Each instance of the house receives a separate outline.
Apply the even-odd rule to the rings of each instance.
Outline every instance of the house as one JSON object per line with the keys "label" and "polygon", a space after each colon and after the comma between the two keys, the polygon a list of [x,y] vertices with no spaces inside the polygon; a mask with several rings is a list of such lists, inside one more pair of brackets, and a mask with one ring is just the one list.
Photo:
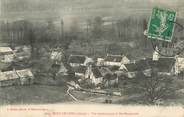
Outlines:
{"label": "house", "polygon": [[154,50],[152,60],[155,61],[159,60],[160,54],[158,53],[159,51],[157,46],[156,45],[155,52]]}
{"label": "house", "polygon": [[184,59],[183,59],[180,57],[162,57],[158,52],[158,50],[159,52],[158,47],[156,47],[154,53],[153,51],[153,56],[152,60],[149,60],[149,63],[152,68],[157,68],[159,72],[159,74],[164,75],[169,75],[178,74],[184,67],[182,69],[182,64]]}
{"label": "house", "polygon": [[112,55],[108,54],[104,60],[104,65],[107,66],[121,66],[121,64],[125,64],[130,63],[130,61],[126,56],[122,55]]}
{"label": "house", "polygon": [[87,74],[88,78],[92,81],[90,82],[96,86],[102,83],[103,81],[103,77],[99,69],[99,67],[90,65],[88,69],[88,70]]}
{"label": "house", "polygon": [[175,60],[176,62],[175,58],[170,57],[172,58],[165,57],[167,58],[159,58],[158,62],[159,74],[168,75],[173,75],[175,70]]}
{"label": "house", "polygon": [[93,59],[83,55],[70,55],[69,59],[68,60],[68,64],[69,62],[70,66],[74,67],[79,66],[86,66],[90,63],[93,63],[94,62]]}
{"label": "house", "polygon": [[79,82],[86,79],[90,79],[91,83],[95,85],[97,85],[101,83],[102,83],[103,79],[103,77],[98,67],[90,65],[88,66],[78,66],[72,67],[73,71],[74,71],[75,75],[79,80],[78,80]]}
{"label": "house", "polygon": [[151,75],[151,70],[152,72],[150,65],[149,64],[149,60],[151,59],[147,59],[145,58],[143,59],[142,59],[136,62],[137,71],[142,72],[145,76],[150,77]]}
{"label": "house", "polygon": [[126,75],[131,78],[136,76],[137,73],[143,73],[146,77],[150,77],[151,75],[152,69],[158,69],[158,74],[163,75],[170,75],[174,74],[175,70],[175,58],[173,57],[159,57],[157,61],[157,59],[149,58],[145,58],[134,62],[134,63],[122,65],[120,68],[120,70],[124,70],[129,73]]}
{"label": "house", "polygon": [[117,86],[118,82],[118,78],[117,74],[116,74],[109,69],[110,68],[104,67],[102,67],[99,69],[103,77],[103,83],[104,87],[106,87]]}
{"label": "house", "polygon": [[0,47],[0,61],[5,63],[9,63],[13,61],[15,56],[14,52],[13,51],[10,47]]}
{"label": "house", "polygon": [[175,71],[175,63],[176,61],[174,57],[161,57],[156,61],[149,61],[149,64],[153,70],[153,68],[159,69],[157,70],[159,71],[158,74],[163,75],[174,75]]}
{"label": "house", "polygon": [[13,71],[9,71],[5,72],[0,72],[0,84],[1,88],[3,86],[5,86],[20,85],[20,80],[17,74]]}
{"label": "house", "polygon": [[[119,71],[119,70],[121,66],[120,67],[118,66],[107,66],[108,69],[114,73]],[[123,63],[122,65],[124,65]]]}
{"label": "house", "polygon": [[9,47],[0,47],[0,54],[2,55],[13,54],[13,50]]}
{"label": "house", "polygon": [[20,60],[27,59],[31,57],[31,47],[29,46],[16,46],[14,52],[15,50],[16,55],[16,59]]}
{"label": "house", "polygon": [[104,58],[97,58],[97,62],[96,65],[99,66],[104,66]]}
{"label": "house", "polygon": [[[101,74],[103,78],[103,81],[102,82],[100,81],[104,87],[108,87],[116,85],[118,82],[118,78],[116,74],[112,72],[109,68],[105,67],[96,67],[96,69],[98,69],[100,73],[98,74]],[[94,66],[93,67],[94,69]],[[114,77],[115,76],[117,77]]]}
{"label": "house", "polygon": [[105,76],[104,77],[104,81],[103,79],[104,84],[103,82],[104,87],[110,87],[114,86],[112,87],[118,86],[118,78],[117,74],[109,74]]}
{"label": "house", "polygon": [[63,74],[67,74],[68,70],[72,68],[69,66],[67,65],[69,64],[65,64],[62,62],[58,63],[59,64],[55,63],[51,65],[51,70],[56,72],[59,73]]}
{"label": "house", "polygon": [[175,73],[176,75],[179,74],[184,71],[184,57],[182,56],[176,56],[175,70]]}
{"label": "house", "polygon": [[32,84],[33,82],[33,78],[34,78],[33,74],[30,69],[24,69],[22,70],[17,70],[15,71],[18,76],[20,79],[20,81],[21,85]]}
{"label": "house", "polygon": [[21,85],[32,84],[33,83],[33,79],[34,77],[32,73],[29,69],[25,69],[21,70],[17,70],[2,72],[0,72],[0,86],[8,86],[17,85]]}
{"label": "house", "polygon": [[68,70],[63,63],[60,63],[60,67],[58,73],[61,73],[65,75],[67,74]]}
{"label": "house", "polygon": [[101,71],[102,76],[104,76],[108,74],[113,74],[113,73],[109,68],[105,67],[99,67],[100,73]]}
{"label": "house", "polygon": [[137,68],[137,66],[135,62],[131,63],[125,64],[123,64],[120,69],[121,70],[125,72],[125,75],[129,78],[135,78],[138,73]]}
{"label": "house", "polygon": [[87,67],[85,66],[77,66],[72,68],[75,73],[75,76],[81,79],[83,79],[87,78],[87,74],[88,76],[87,71]]}

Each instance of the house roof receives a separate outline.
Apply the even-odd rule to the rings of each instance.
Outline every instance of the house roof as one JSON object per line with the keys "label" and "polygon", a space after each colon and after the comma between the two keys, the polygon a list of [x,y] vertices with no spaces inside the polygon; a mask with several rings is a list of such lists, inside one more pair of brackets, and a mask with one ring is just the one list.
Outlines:
{"label": "house roof", "polygon": [[16,73],[15,71],[8,71],[6,72],[1,72],[0,75],[0,81],[9,80],[18,79],[19,77]]}
{"label": "house roof", "polygon": [[26,69],[22,70],[11,71],[1,72],[0,75],[0,81],[7,80],[11,80],[25,77],[30,76],[28,77],[33,77],[33,75],[31,71],[32,70]]}
{"label": "house roof", "polygon": [[159,70],[157,71],[164,72],[170,72],[175,62],[175,58],[162,57],[161,59],[160,57],[158,61],[153,61],[152,58],[148,58],[137,61],[134,63],[125,64],[125,66],[129,72],[140,71],[141,71],[151,68],[156,68]]}
{"label": "house roof", "polygon": [[178,55],[177,56],[177,57],[182,58],[184,58],[184,54],[182,53]]}
{"label": "house roof", "polygon": [[129,72],[132,72],[137,71],[137,67],[135,63],[131,63],[127,64],[124,64],[126,68]]}
{"label": "house roof", "polygon": [[120,55],[107,55],[105,59],[105,61],[117,62],[121,62],[123,57]]}
{"label": "house roof", "polygon": [[113,72],[118,71],[120,67],[118,66],[108,66],[107,68]]}
{"label": "house roof", "polygon": [[60,65],[59,72],[67,72],[68,71],[66,67],[62,62]]}
{"label": "house roof", "polygon": [[102,75],[98,67],[92,67],[92,71],[94,76],[97,78],[103,77],[102,76]]}
{"label": "house roof", "polygon": [[165,58],[162,57],[161,59],[160,57],[158,61],[150,61],[149,63],[151,67],[159,68],[158,69],[158,71],[161,72],[170,72],[172,68],[175,63],[176,59],[175,61],[175,58],[169,58],[165,57]]}
{"label": "house roof", "polygon": [[102,67],[99,69],[102,75],[105,76],[107,74],[113,74],[111,70],[109,68],[105,67]]}
{"label": "house roof", "polygon": [[150,68],[149,61],[147,59],[144,59],[140,60],[135,63],[138,71],[142,71]]}
{"label": "house roof", "polygon": [[156,61],[151,58],[146,58],[146,59],[148,62],[151,68],[155,66],[156,65]]}
{"label": "house roof", "polygon": [[0,53],[12,53],[14,51],[9,47],[0,47]]}
{"label": "house roof", "polygon": [[140,71],[141,71],[151,68],[149,64],[149,60],[147,59],[142,59],[131,63],[125,64],[125,66],[129,72]]}
{"label": "house roof", "polygon": [[94,62],[95,61],[91,58],[89,58],[87,57],[85,61],[86,64],[93,64]]}
{"label": "house roof", "polygon": [[73,67],[74,72],[76,73],[80,73],[85,74],[85,73],[87,69],[87,67],[85,66],[76,66],[78,67]]}
{"label": "house roof", "polygon": [[33,77],[33,75],[30,69],[25,69],[23,70],[16,70],[17,73],[19,77]]}
{"label": "house roof", "polygon": [[31,49],[31,46],[27,46],[23,45],[25,46],[16,46],[14,51],[16,51],[18,53],[23,53],[21,52],[26,53],[30,53]]}
{"label": "house roof", "polygon": [[104,79],[108,80],[112,80],[117,79],[117,75],[115,74],[109,74],[109,77],[104,77]]}
{"label": "house roof", "polygon": [[59,69],[61,65],[59,64],[52,64],[51,67],[53,69]]}
{"label": "house roof", "polygon": [[159,58],[158,63],[158,67],[160,72],[170,72],[175,62],[175,59],[173,58]]}
{"label": "house roof", "polygon": [[76,63],[83,64],[85,62],[86,58],[86,56],[82,55],[71,55],[69,58],[68,62],[71,63]]}

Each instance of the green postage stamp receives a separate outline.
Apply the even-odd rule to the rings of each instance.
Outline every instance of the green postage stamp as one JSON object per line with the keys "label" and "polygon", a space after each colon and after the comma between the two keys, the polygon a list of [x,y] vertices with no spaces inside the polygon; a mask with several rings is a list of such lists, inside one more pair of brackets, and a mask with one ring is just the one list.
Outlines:
{"label": "green postage stamp", "polygon": [[174,30],[174,26],[176,18],[176,12],[171,10],[163,9],[156,7],[154,8],[153,8],[151,17],[150,18],[149,24],[148,25],[147,36],[151,39],[156,39],[170,42],[172,39],[173,32]]}

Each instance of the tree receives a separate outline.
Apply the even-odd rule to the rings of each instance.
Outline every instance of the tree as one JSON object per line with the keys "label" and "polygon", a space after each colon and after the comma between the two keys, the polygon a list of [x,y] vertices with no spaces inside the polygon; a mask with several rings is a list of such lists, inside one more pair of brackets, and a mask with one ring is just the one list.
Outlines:
{"label": "tree", "polygon": [[48,24],[45,31],[46,31],[46,40],[44,41],[47,41],[53,44],[57,44],[57,41],[59,36],[59,32],[57,32],[56,28],[53,21],[51,19],[50,21],[49,19]]}
{"label": "tree", "polygon": [[92,32],[94,37],[96,38],[100,38],[102,36],[103,30],[102,32],[102,27],[103,21],[101,17],[98,16],[94,18],[93,28]]}
{"label": "tree", "polygon": [[118,21],[116,24],[117,32],[117,36],[120,41],[124,36],[123,34],[125,29],[123,28],[126,28],[122,25],[124,25],[124,22],[122,21]]}
{"label": "tree", "polygon": [[86,32],[85,30],[86,34],[86,38],[88,39],[84,39],[88,42],[90,42],[91,31],[92,27],[92,20],[91,19],[87,19],[86,22]]}
{"label": "tree", "polygon": [[169,98],[169,97],[174,95],[174,88],[172,86],[173,82],[172,78],[168,76],[164,76],[164,75],[162,76],[158,74],[158,70],[157,69],[153,69],[151,75],[151,77],[147,77],[142,83],[140,86],[140,88],[143,92],[145,101],[147,101],[149,103],[153,104],[157,102],[159,100],[160,100],[164,99]]}
{"label": "tree", "polygon": [[33,58],[34,53],[34,49],[35,39],[35,35],[33,31],[33,29],[30,29],[29,35],[28,39],[29,37],[29,43],[31,47],[31,55]]}
{"label": "tree", "polygon": [[55,81],[56,79],[56,77],[60,67],[60,65],[56,64],[52,64],[51,68],[50,72],[51,70],[52,77]]}
{"label": "tree", "polygon": [[104,77],[105,80],[110,80],[112,76],[112,74],[111,73],[107,73]]}
{"label": "tree", "polygon": [[[147,30],[147,22],[144,18],[143,23],[143,29],[144,31]],[[145,35],[143,39],[145,48],[147,48],[148,45],[146,44],[148,44],[146,36]]]}
{"label": "tree", "polygon": [[122,47],[120,46],[116,43],[112,43],[108,45],[106,49],[108,50],[106,50],[108,54],[109,53],[120,54],[122,54],[122,51],[124,54]]}

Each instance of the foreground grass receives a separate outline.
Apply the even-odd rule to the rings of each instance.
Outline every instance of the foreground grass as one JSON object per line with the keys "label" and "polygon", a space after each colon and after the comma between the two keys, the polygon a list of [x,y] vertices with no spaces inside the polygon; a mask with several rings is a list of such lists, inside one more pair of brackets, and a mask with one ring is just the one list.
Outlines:
{"label": "foreground grass", "polygon": [[70,101],[72,100],[66,93],[67,88],[64,86],[49,86],[37,85],[34,85],[30,86],[20,86],[4,87],[0,88],[0,105],[15,104],[32,104],[55,103],[60,103]]}
{"label": "foreground grass", "polygon": [[[50,79],[48,83],[48,78],[43,78],[36,81],[37,85],[23,86],[22,86],[0,87],[0,105],[4,105],[11,104],[9,105],[16,104],[46,104],[61,103],[74,101],[71,97],[66,94],[67,88],[65,84],[63,83],[59,83],[60,79],[57,79],[55,82]],[[144,101],[146,100],[144,100],[141,95],[143,93],[133,88],[134,90],[131,89],[131,87],[135,87],[138,85],[134,84],[139,82],[135,82],[131,80],[125,80],[126,82],[126,87],[123,80],[119,80],[119,87],[115,89],[114,90],[116,91],[120,91],[122,92],[122,96],[118,97],[116,96],[112,96],[108,97],[107,95],[95,94],[90,93],[86,92],[76,91],[71,91],[72,94],[80,101],[95,103],[104,103],[105,99],[109,99],[110,98],[112,100],[112,104],[120,104],[124,105],[131,104],[145,104]],[[184,80],[174,79],[174,83],[176,90],[176,96],[173,97],[165,100],[163,100],[163,105],[184,105],[184,84],[183,86]],[[109,90],[113,90],[114,89],[112,88],[107,89]],[[39,81],[43,82],[41,83],[43,84],[39,84]],[[143,80],[138,79],[142,82]]]}

